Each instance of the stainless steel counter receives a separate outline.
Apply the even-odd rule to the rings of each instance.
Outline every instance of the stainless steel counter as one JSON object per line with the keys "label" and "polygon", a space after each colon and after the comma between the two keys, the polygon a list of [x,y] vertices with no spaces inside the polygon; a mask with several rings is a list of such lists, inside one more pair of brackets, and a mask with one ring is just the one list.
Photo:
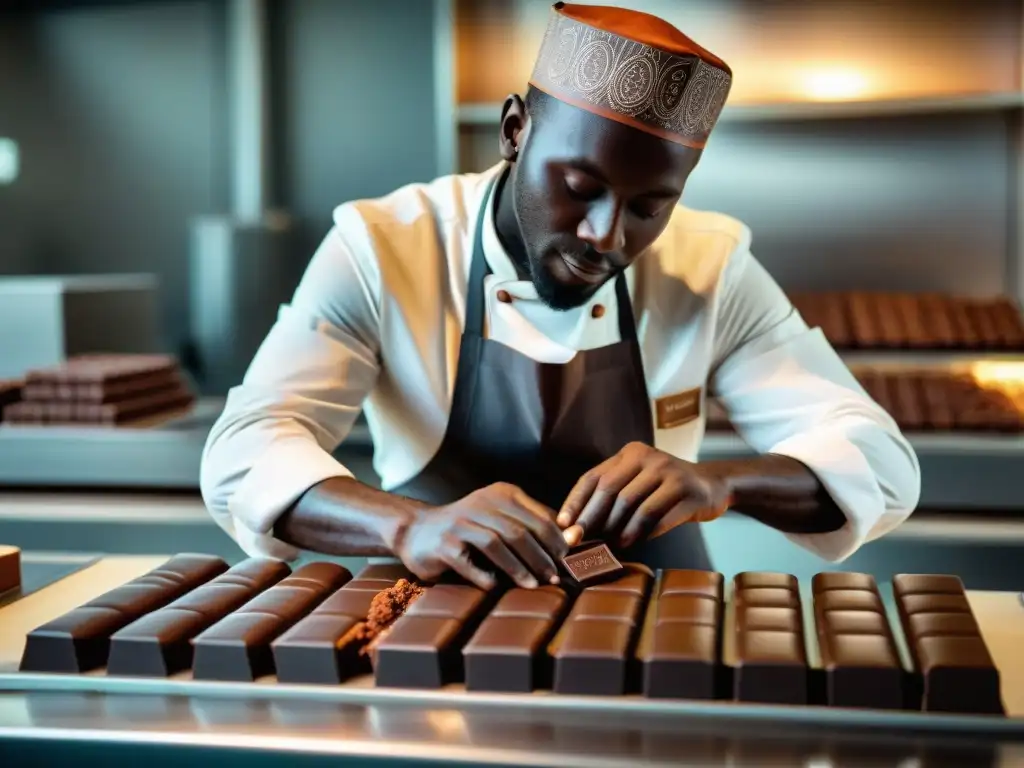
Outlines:
{"label": "stainless steel counter", "polygon": [[363,760],[401,759],[406,764],[538,765],[576,766],[695,765],[913,766],[950,765],[1019,765],[1024,755],[1024,613],[1018,593],[971,592],[970,599],[1001,675],[1008,718],[927,715],[909,712],[885,713],[828,708],[745,705],[723,702],[653,701],[635,697],[612,698],[468,693],[456,685],[440,691],[377,690],[368,678],[330,687],[282,685],[269,678],[252,684],[194,682],[185,674],[166,680],[54,675],[23,675],[15,671],[28,630],[156,566],[162,558],[106,558],[0,611],[0,749],[32,748],[36,757],[69,742],[128,746],[142,756],[146,748],[218,750],[218,754],[265,753],[345,757]]}

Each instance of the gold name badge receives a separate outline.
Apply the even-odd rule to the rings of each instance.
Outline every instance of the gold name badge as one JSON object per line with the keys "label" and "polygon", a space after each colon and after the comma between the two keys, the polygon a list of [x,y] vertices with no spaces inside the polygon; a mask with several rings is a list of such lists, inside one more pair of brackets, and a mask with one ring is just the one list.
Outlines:
{"label": "gold name badge", "polygon": [[655,401],[657,420],[657,429],[670,429],[687,423],[697,418],[700,414],[701,388],[695,388],[686,391],[660,398]]}

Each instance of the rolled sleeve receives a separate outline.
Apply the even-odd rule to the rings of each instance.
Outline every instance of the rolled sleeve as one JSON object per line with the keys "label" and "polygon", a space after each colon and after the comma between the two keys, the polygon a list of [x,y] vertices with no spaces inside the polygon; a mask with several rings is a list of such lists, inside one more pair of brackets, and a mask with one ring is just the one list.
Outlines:
{"label": "rolled sleeve", "polygon": [[352,473],[331,455],[349,432],[378,376],[376,348],[376,306],[372,278],[333,231],[313,258],[291,304],[282,308],[275,324],[261,346],[240,385],[230,390],[224,410],[209,434],[202,458],[200,485],[206,506],[214,519],[248,555],[295,560],[302,552],[273,537],[276,520],[310,488],[331,477],[352,477]]}
{"label": "rolled sleeve", "polygon": [[787,534],[789,539],[829,561],[841,561],[855,552],[861,545],[894,529],[912,513],[920,498],[920,469],[917,456],[891,416],[869,397],[819,330],[809,329],[762,267],[746,252],[731,265],[720,311],[726,315],[719,341],[719,362],[712,374],[711,389],[727,411],[738,433],[756,452],[786,455],[804,464],[816,476],[846,517],[846,524],[837,531],[818,534]]}

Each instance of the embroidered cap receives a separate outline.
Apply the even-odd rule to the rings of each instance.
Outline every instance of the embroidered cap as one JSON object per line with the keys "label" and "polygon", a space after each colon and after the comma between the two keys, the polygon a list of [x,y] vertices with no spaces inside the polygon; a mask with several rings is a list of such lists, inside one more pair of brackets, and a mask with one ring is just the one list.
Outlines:
{"label": "embroidered cap", "polygon": [[663,20],[646,13],[619,8],[555,3],[529,84],[566,103],[689,147],[703,148],[722,111],[731,86],[732,72],[727,64]]}

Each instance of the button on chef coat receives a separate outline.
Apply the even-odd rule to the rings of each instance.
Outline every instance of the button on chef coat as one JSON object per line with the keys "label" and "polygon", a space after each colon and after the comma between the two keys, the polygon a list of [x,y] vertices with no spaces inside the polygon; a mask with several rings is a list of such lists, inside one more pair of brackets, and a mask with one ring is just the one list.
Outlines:
{"label": "button on chef coat", "polygon": [[[309,488],[325,479],[352,474],[331,455],[363,410],[374,442],[374,464],[385,490],[399,486],[425,467],[442,442],[450,410],[465,312],[476,215],[485,204],[484,253],[492,272],[485,281],[486,335],[538,361],[564,364],[578,352],[619,341],[614,281],[607,282],[583,307],[555,312],[540,301],[532,282],[520,280],[495,231],[487,184],[504,166],[483,173],[457,175],[403,187],[384,197],[340,205],[291,302],[285,306],[210,433],[202,460],[201,491],[211,514],[248,555],[295,559],[303,553],[272,536],[275,520]],[[789,539],[828,560],[839,561],[907,519],[920,497],[920,471],[917,457],[891,417],[868,397],[817,328],[810,330],[751,252],[751,232],[729,216],[677,207],[660,238],[627,270],[653,418],[657,399],[696,389],[720,399],[741,437],[757,452],[787,455],[812,469],[847,517],[841,530],[820,534],[789,534]],[[655,447],[682,459],[696,460],[705,429],[705,407],[698,418],[681,425],[655,429]]]}

